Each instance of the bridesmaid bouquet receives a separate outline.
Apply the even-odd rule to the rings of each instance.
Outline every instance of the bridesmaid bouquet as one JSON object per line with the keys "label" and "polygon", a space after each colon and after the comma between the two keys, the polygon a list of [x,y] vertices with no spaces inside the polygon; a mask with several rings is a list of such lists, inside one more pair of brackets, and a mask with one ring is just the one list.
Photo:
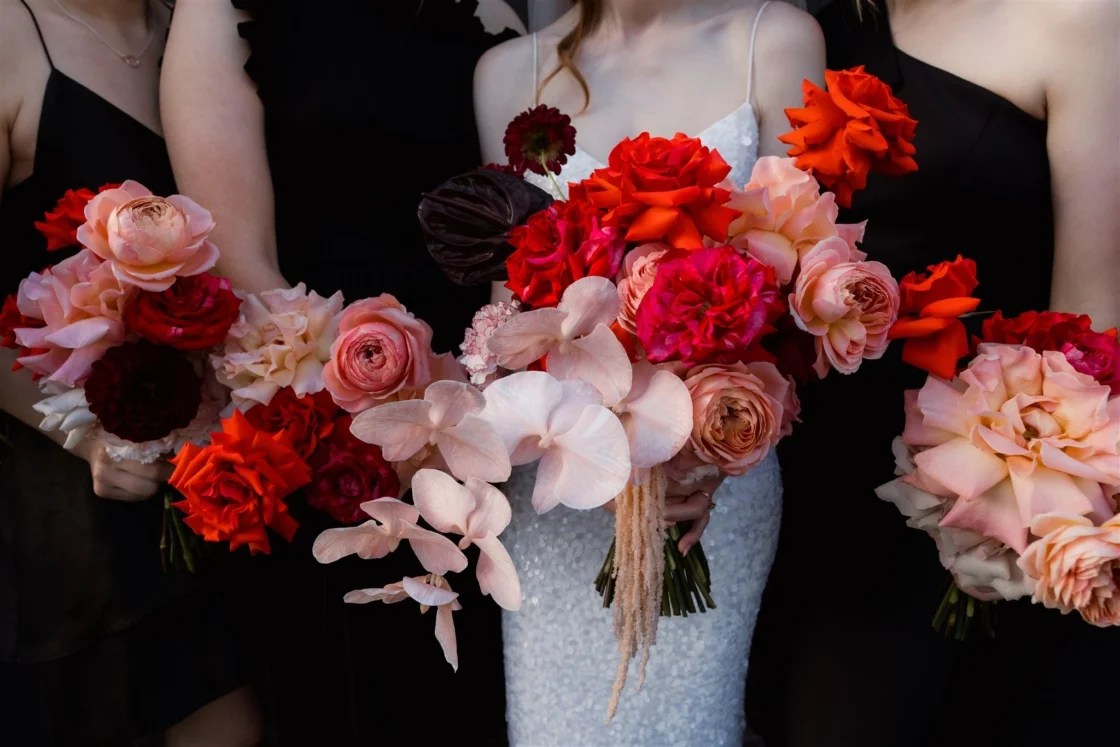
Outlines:
{"label": "bridesmaid bouquet", "polygon": [[994,617],[991,602],[1031,596],[1033,601],[1067,614],[1076,610],[1087,622],[1102,627],[1120,624],[1120,351],[1116,328],[1096,333],[1088,316],[1045,311],[1005,318],[998,312],[986,319],[975,351],[958,370],[957,361],[971,351],[957,315],[974,308],[975,266],[959,258],[902,280],[903,313],[895,336],[908,336],[907,345],[920,341],[909,360],[932,373],[922,388],[905,393],[906,426],[893,445],[897,478],[877,489],[879,497],[896,505],[911,527],[927,532],[936,542],[942,563],[954,579],[934,619],[935,627],[963,641],[975,621],[990,636]]}
{"label": "bridesmaid bouquet", "polygon": [[[96,194],[88,190],[68,191],[39,227],[51,251],[78,248],[77,252],[22,281],[16,296],[7,297],[0,315],[0,344],[19,351],[16,366],[30,370],[45,396],[33,407],[44,416],[41,429],[66,433],[65,447],[73,449],[87,439],[97,439],[111,458],[153,462],[187,444],[206,442],[225,402],[224,392],[207,373],[206,354],[222,343],[238,314],[239,302],[228,282],[206,272],[217,262],[218,250],[207,237],[214,225],[209,213],[185,196],[159,197],[135,182],[107,186]],[[167,511],[161,545],[165,558],[194,568],[188,538],[174,512]]]}

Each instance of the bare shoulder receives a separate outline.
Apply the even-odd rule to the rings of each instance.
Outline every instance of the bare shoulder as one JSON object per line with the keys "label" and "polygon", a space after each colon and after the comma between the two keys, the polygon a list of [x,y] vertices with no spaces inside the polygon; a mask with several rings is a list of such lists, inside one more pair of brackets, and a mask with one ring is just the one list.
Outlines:
{"label": "bare shoulder", "polygon": [[504,42],[490,49],[483,54],[476,66],[474,80],[476,106],[480,108],[508,110],[521,108],[531,101],[535,77],[533,66],[533,48],[534,40],[532,36],[521,36]]}
{"label": "bare shoulder", "polygon": [[768,4],[759,20],[757,42],[759,51],[776,54],[787,54],[818,46],[823,49],[824,37],[819,25],[812,15],[788,2],[775,1]]}
{"label": "bare shoulder", "polygon": [[37,77],[47,65],[32,19],[27,10],[18,0],[0,0],[0,17],[4,20],[0,25],[0,118],[10,127],[17,113],[29,81]]}
{"label": "bare shoulder", "polygon": [[1035,31],[1034,38],[1045,43],[1040,45],[1051,90],[1095,82],[1115,86],[1116,71],[1120,68],[1120,0],[1053,0],[1045,3],[1019,3],[1024,19]]}

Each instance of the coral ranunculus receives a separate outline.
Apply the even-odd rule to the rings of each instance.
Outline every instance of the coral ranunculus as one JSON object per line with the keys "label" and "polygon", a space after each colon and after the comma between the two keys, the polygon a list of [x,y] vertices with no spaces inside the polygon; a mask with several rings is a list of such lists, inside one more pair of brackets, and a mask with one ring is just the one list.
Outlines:
{"label": "coral ranunculus", "polygon": [[230,280],[206,273],[180,278],[169,288],[159,292],[140,290],[131,297],[125,307],[123,318],[129,330],[152,342],[187,351],[197,351],[217,346],[223,342],[232,324],[237,320],[241,302],[234,293]]}
{"label": "coral ranunculus", "polygon": [[267,529],[272,529],[290,542],[299,524],[289,514],[283,498],[311,481],[310,469],[292,448],[285,434],[268,434],[254,428],[240,411],[234,411],[233,416],[222,422],[222,430],[214,434],[210,445],[202,448],[188,443],[172,461],[176,468],[169,481],[185,498],[171,505],[186,513],[184,522],[208,542],[230,541],[231,551],[246,544],[252,553],[269,553],[271,548]]}
{"label": "coral ranunculus", "polygon": [[716,151],[710,150],[697,139],[679,133],[671,139],[650,137],[647,132],[635,138],[622,140],[611,152],[607,167],[597,170],[583,182],[571,186],[570,195],[573,200],[586,199],[597,209],[605,211],[604,224],[624,231],[628,242],[663,242],[675,248],[692,250],[701,248],[705,237],[717,241],[727,241],[729,223],[739,215],[737,211],[725,206],[730,196],[729,191],[718,186],[730,173],[731,168]]}
{"label": "coral ranunculus", "polygon": [[978,285],[975,261],[958,256],[955,260],[927,267],[928,273],[910,272],[900,282],[900,303],[899,318],[889,332],[890,339],[906,339],[903,349],[903,359],[906,363],[947,379],[955,375],[958,361],[969,352],[968,336],[964,325],[958,317],[977,308],[981,301],[970,296]]}
{"label": "coral ranunculus", "polygon": [[319,446],[321,440],[326,439],[334,430],[339,409],[330,394],[326,390],[298,397],[289,386],[280,389],[267,405],[258,404],[249,409],[245,414],[248,421],[259,430],[273,434],[283,432],[301,458],[307,461]]}
{"label": "coral ranunculus", "polygon": [[598,211],[585,201],[558,202],[529,218],[528,223],[511,230],[510,241],[516,249],[507,259],[508,281],[506,285],[521,301],[533,308],[556,306],[567,287],[577,280],[589,276],[613,277],[620,268],[626,245],[619,229],[602,227]]}
{"label": "coral ranunculus", "polygon": [[728,246],[702,249],[662,260],[652,285],[637,308],[637,334],[651,362],[679,361],[689,366],[720,362],[739,361],[784,308],[781,300],[772,269]]}
{"label": "coral ranunculus", "polygon": [[853,192],[865,188],[870,171],[899,175],[916,171],[914,139],[917,122],[910,117],[906,104],[894,96],[891,87],[859,66],[849,70],[825,71],[827,91],[807,80],[803,82],[804,108],[787,109],[786,113],[794,130],[778,139],[792,146],[788,154],[796,158],[799,167],[811,170],[825,187],[836,193],[838,203],[845,208],[850,206]]}
{"label": "coral ranunculus", "polygon": [[[45,238],[47,242],[46,251],[51,252],[78,246],[77,230],[86,220],[84,211],[87,204],[98,193],[86,188],[67,190],[55,205],[54,209],[45,213],[43,221],[37,221],[34,225]],[[97,192],[118,188],[121,184],[106,184],[99,188]]]}
{"label": "coral ranunculus", "polygon": [[1050,514],[1038,517],[1032,525],[1032,533],[1041,538],[1027,547],[1019,562],[1027,574],[1038,579],[1033,601],[1066,613],[1076,610],[1086,622],[1099,627],[1120,626],[1120,515],[1098,526],[1083,516]]}
{"label": "coral ranunculus", "polygon": [[309,505],[328,514],[343,524],[356,524],[368,518],[360,507],[362,503],[384,497],[396,498],[400,492],[401,484],[391,465],[384,458],[380,448],[356,438],[350,431],[351,417],[344,416],[338,419],[330,436],[324,440],[309,461],[313,478],[305,491]]}
{"label": "coral ranunculus", "polygon": [[156,196],[137,182],[127,181],[119,187],[99,193],[85,207],[86,222],[76,230],[78,241],[108,263],[121,283],[153,291],[166,290],[178,277],[196,275],[213,267],[218,257],[218,248],[206,238],[215,225],[210,213],[185,196],[175,195],[165,198]]}
{"label": "coral ranunculus", "polygon": [[506,130],[503,141],[510,166],[520,174],[527,170],[543,176],[550,172],[559,174],[568,156],[574,155],[576,134],[569,117],[553,107],[542,104],[534,108],[521,113],[511,121]]}
{"label": "coral ranunculus", "polygon": [[431,348],[432,330],[427,323],[416,318],[390,294],[382,294],[377,297],[360,300],[345,309],[339,321],[339,333],[330,350],[330,358],[323,370],[324,384],[338,405],[349,412],[359,412],[391,397],[405,388],[421,389],[431,381],[434,353]]}
{"label": "coral ranunculus", "polygon": [[186,427],[195,417],[202,399],[201,388],[202,382],[190,360],[174,349],[142,340],[127,343],[111,348],[98,360],[93,363],[84,387],[90,411],[98,416],[102,428],[117,437],[138,443],[162,439],[174,430]]}

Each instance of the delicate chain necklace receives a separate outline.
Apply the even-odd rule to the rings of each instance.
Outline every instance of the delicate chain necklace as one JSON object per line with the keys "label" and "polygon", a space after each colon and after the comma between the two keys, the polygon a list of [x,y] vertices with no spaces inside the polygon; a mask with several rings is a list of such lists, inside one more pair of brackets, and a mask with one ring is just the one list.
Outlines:
{"label": "delicate chain necklace", "polygon": [[147,43],[137,55],[123,53],[107,41],[91,24],[68,10],[63,4],[61,0],[55,0],[57,7],[70,19],[86,27],[105,46],[115,54],[127,65],[132,68],[139,68],[141,59],[151,46],[157,33],[152,20],[151,6],[146,3],[146,23],[151,26]]}

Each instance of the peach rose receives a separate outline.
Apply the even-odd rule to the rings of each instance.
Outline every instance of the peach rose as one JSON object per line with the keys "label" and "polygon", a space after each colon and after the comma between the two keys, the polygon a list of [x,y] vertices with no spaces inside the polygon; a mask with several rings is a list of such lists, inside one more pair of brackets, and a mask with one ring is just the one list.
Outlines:
{"label": "peach rose", "polygon": [[214,226],[210,213],[185,196],[173,195],[167,198],[156,196],[137,182],[127,181],[118,188],[100,192],[85,207],[86,222],[77,229],[77,241],[110,264],[116,277],[123,283],[158,292],[170,287],[176,277],[196,275],[213,267],[218,257],[218,248],[206,238]]}
{"label": "peach rose", "polygon": [[805,255],[793,292],[789,298],[791,314],[798,327],[814,336],[817,353],[814,369],[822,379],[831,367],[845,374],[851,374],[858,369],[863,359],[876,359],[882,356],[888,344],[888,331],[897,318],[899,306],[899,286],[887,268],[879,262],[850,261],[850,250],[843,238],[833,237],[822,241]]}
{"label": "peach rose", "polygon": [[768,156],[757,159],[749,182],[742,191],[733,191],[728,207],[741,211],[742,215],[731,223],[729,243],[775,269],[779,284],[784,285],[794,279],[798,262],[822,240],[835,237],[843,238],[849,254],[843,261],[860,261],[866,256],[855,247],[863,236],[864,224],[848,225],[836,223],[838,210],[833,193],[821,194],[818,182],[807,172],[796,167],[794,159]]}
{"label": "peach rose", "polygon": [[1099,627],[1120,625],[1120,515],[1097,527],[1086,517],[1064,514],[1048,514],[1037,517],[1031,527],[1033,533],[1040,538],[1027,547],[1019,562],[1025,572],[1038,580],[1033,601],[1067,614],[1075,609],[1089,623]]}
{"label": "peach rose", "polygon": [[323,371],[324,384],[338,405],[349,412],[359,412],[388,399],[402,390],[426,386],[431,380],[434,354],[431,348],[432,330],[426,323],[415,318],[391,294],[383,294],[375,298],[364,299],[351,305],[343,312],[339,325],[339,336],[331,347],[330,358]]}
{"label": "peach rose", "polygon": [[792,382],[781,374],[773,364],[767,362],[739,363],[730,365],[706,365],[693,370],[684,380],[692,398],[693,408],[693,426],[689,443],[694,454],[703,462],[717,466],[729,475],[741,475],[762,461],[782,437],[790,432],[800,409]]}
{"label": "peach rose", "polygon": [[624,260],[621,277],[618,283],[618,292],[621,302],[621,306],[617,320],[620,326],[629,333],[636,334],[636,315],[638,306],[653,283],[661,260],[670,249],[667,245],[656,243],[640,245],[627,254]]}

